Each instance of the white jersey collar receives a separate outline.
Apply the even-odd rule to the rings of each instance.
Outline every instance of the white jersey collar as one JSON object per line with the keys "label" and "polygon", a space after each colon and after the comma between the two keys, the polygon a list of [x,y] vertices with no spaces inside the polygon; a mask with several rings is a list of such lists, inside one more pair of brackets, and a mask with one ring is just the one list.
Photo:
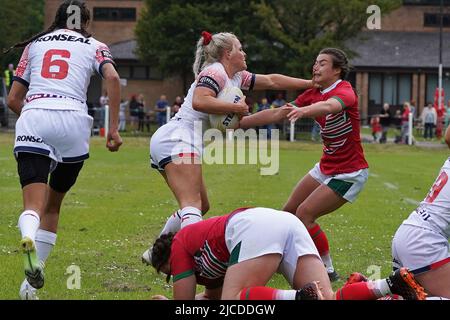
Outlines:
{"label": "white jersey collar", "polygon": [[325,94],[336,88],[337,85],[341,82],[342,82],[342,79],[338,79],[337,81],[327,88],[323,90],[319,91],[322,93],[320,94]]}

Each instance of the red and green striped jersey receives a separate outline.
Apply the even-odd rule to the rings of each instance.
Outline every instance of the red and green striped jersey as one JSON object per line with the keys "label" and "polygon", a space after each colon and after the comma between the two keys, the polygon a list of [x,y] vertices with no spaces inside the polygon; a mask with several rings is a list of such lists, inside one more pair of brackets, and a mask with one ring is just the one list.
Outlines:
{"label": "red and green striped jersey", "polygon": [[225,242],[225,230],[227,222],[233,215],[243,211],[248,208],[240,208],[227,215],[211,218],[186,226],[176,234],[172,242],[171,251],[169,262],[174,282],[192,275],[196,275],[197,284],[206,286],[206,288],[213,289],[221,286],[227,269],[230,257],[230,253]]}
{"label": "red and green striped jersey", "polygon": [[365,159],[360,137],[360,119],[358,105],[358,98],[349,82],[339,80],[328,88],[322,91],[317,88],[310,89],[298,96],[294,103],[298,107],[308,106],[314,103],[334,98],[340,102],[342,106],[342,111],[336,114],[330,114],[315,118],[315,120],[320,126],[322,139],[324,144],[323,153],[320,163],[321,172],[327,175],[332,175],[357,171],[363,169],[368,168],[368,164]]}

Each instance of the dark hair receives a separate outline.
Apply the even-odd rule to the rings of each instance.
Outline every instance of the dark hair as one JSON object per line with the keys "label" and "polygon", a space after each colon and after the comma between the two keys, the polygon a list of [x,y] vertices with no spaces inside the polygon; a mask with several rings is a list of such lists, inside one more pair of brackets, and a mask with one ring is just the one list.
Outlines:
{"label": "dark hair", "polygon": [[336,48],[325,48],[321,50],[319,54],[327,54],[331,56],[333,64],[333,68],[340,68],[341,70],[340,78],[344,80],[349,72],[350,72],[351,68],[349,64],[348,59],[344,51],[341,50]]}
{"label": "dark hair", "polygon": [[54,21],[47,30],[41,32],[22,42],[17,43],[3,53],[8,53],[11,49],[26,47],[30,43],[46,34],[50,33],[58,29],[69,28],[67,26],[67,22],[70,16],[67,12],[68,6],[78,6],[80,9],[81,17],[81,22],[80,29],[70,28],[69,29],[73,30],[78,32],[87,38],[91,37],[91,34],[87,32],[85,28],[90,20],[90,12],[86,5],[84,1],[76,0],[65,0],[59,7],[56,13]]}
{"label": "dark hair", "polygon": [[171,247],[173,239],[175,234],[174,233],[162,234],[158,239],[157,238],[153,245],[151,255],[152,259],[151,263],[158,273],[160,272],[162,266],[169,261],[169,259],[171,252]]}

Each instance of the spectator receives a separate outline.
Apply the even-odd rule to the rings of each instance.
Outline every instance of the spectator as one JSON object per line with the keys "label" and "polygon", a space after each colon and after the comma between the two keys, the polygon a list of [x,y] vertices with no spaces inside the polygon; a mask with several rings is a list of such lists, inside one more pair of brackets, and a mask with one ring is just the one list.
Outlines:
{"label": "spectator", "polygon": [[408,143],[409,125],[409,115],[411,112],[410,103],[405,101],[403,105],[403,111],[401,117],[401,141],[406,144]]}
{"label": "spectator", "polygon": [[380,122],[380,118],[378,115],[374,115],[371,119],[371,126],[372,130],[373,142],[378,142],[381,136],[382,128]]}
{"label": "spectator", "polygon": [[431,140],[433,137],[433,129],[435,128],[437,121],[437,115],[436,111],[433,107],[432,103],[428,102],[421,115],[421,119],[424,127],[424,138],[427,139]]}
{"label": "spectator", "polygon": [[[413,120],[415,119],[417,118],[417,114],[416,101],[413,99],[411,99],[410,104],[410,112],[411,112],[413,116]],[[414,125],[414,121],[413,121],[413,125]]]}
{"label": "spectator", "polygon": [[181,106],[183,103],[184,102],[182,97],[181,96],[177,96],[172,106],[171,111],[171,115],[172,117],[178,112],[181,107]]}
{"label": "spectator", "polygon": [[132,95],[129,105],[130,112],[130,116],[131,128],[133,132],[136,132],[137,128],[138,119],[139,113],[139,104],[136,95]]}
{"label": "spectator", "polygon": [[276,108],[280,107],[286,104],[286,102],[283,97],[283,94],[278,92],[277,97],[272,103],[272,105]]}
{"label": "spectator", "polygon": [[10,64],[9,63],[7,71],[6,69],[4,73],[5,84],[7,88],[8,93],[10,89],[12,84],[13,78],[15,75],[16,71],[13,64]]}
{"label": "spectator", "polygon": [[162,125],[166,124],[167,117],[166,113],[167,111],[166,109],[169,104],[166,95],[161,95],[159,100],[156,103],[156,108],[158,125],[161,127]]}
{"label": "spectator", "polygon": [[[261,101],[262,102],[258,104],[258,107],[257,112],[259,112],[263,110],[271,109],[271,104],[268,103],[268,99],[266,98],[262,98]],[[260,129],[264,129],[267,130],[267,139],[271,139],[271,132],[272,128],[273,128],[271,124],[270,124],[260,127]]]}
{"label": "spectator", "polygon": [[385,102],[379,116],[380,120],[380,124],[382,129],[382,133],[381,137],[379,141],[381,143],[386,143],[387,141],[387,135],[389,128],[391,124],[392,117],[389,104]]}
{"label": "spectator", "polygon": [[126,131],[126,107],[129,105],[129,101],[125,101],[122,99],[120,103],[119,110],[119,126],[118,128],[119,132]]}
{"label": "spectator", "polygon": [[143,94],[139,94],[137,99],[138,113],[138,131],[140,131],[144,132],[144,128],[145,112],[145,105],[144,96]]}
{"label": "spectator", "polygon": [[402,129],[402,115],[401,110],[397,109],[395,114],[393,118],[393,122],[395,126],[396,132],[395,143],[401,143],[402,139],[401,133]]}

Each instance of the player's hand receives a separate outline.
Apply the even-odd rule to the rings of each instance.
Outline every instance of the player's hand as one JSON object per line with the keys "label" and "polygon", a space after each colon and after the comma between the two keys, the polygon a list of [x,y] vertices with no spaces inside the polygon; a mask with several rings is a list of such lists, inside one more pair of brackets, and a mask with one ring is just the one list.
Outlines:
{"label": "player's hand", "polygon": [[234,113],[238,114],[239,115],[247,115],[249,112],[249,106],[245,103],[246,97],[244,96],[235,104],[234,105],[235,109]]}
{"label": "player's hand", "polygon": [[115,131],[109,131],[107,136],[107,140],[106,147],[107,147],[109,151],[114,152],[118,151],[123,142],[118,130],[113,130]]}
{"label": "player's hand", "polygon": [[153,297],[152,295],[152,300],[169,300],[166,296],[162,295],[154,295]]}
{"label": "player's hand", "polygon": [[293,122],[303,117],[303,113],[304,114],[302,109],[295,106],[289,103],[282,107],[283,109],[288,111],[289,112],[286,117],[291,121]]}

